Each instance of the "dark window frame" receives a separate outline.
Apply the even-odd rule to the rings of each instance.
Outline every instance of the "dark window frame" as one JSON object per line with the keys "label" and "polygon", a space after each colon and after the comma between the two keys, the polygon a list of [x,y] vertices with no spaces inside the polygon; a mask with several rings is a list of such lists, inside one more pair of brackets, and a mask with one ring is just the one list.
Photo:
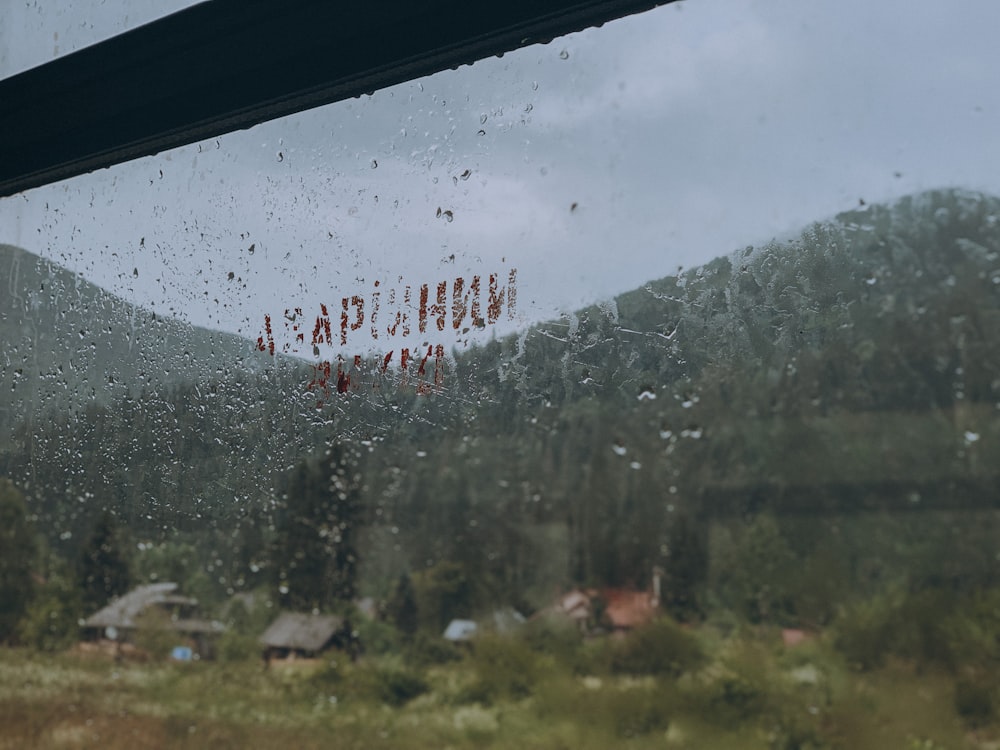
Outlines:
{"label": "dark window frame", "polygon": [[674,1],[670,0],[510,0],[491,2],[381,0],[361,3],[340,3],[324,0],[210,0],[0,81],[1,197],[351,97],[500,54]]}

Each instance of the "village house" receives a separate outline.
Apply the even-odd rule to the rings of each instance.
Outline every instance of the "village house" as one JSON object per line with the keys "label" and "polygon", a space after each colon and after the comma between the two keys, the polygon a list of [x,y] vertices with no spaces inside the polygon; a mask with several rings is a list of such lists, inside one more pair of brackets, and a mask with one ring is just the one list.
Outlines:
{"label": "village house", "polygon": [[266,663],[277,660],[313,659],[332,647],[344,648],[353,650],[355,642],[349,625],[344,618],[334,615],[327,615],[285,612],[279,615],[260,637],[259,641],[263,648],[263,657]]}
{"label": "village house", "polygon": [[662,569],[654,567],[650,589],[644,590],[618,588],[592,589],[575,589],[561,595],[551,604],[538,612],[535,616],[570,623],[587,635],[605,629],[615,635],[623,635],[654,620],[660,611]]}
{"label": "village house", "polygon": [[133,644],[137,633],[145,628],[163,628],[176,635],[176,647],[173,652],[177,658],[212,658],[215,638],[225,630],[223,624],[198,616],[198,600],[179,594],[177,583],[164,582],[140,586],[113,601],[86,619],[83,624],[84,638],[91,641],[109,640],[119,647],[123,644]]}

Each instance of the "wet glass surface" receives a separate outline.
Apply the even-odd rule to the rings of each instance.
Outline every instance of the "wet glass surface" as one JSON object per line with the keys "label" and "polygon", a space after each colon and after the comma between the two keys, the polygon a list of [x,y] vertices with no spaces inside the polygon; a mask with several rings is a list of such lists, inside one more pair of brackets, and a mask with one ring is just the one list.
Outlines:
{"label": "wet glass surface", "polygon": [[495,747],[988,748],[997,742],[999,589],[996,500],[1000,402],[1000,141],[995,8],[978,2],[919,6],[724,2],[678,3],[559,40],[0,200],[0,478],[0,738],[21,746],[196,746]]}

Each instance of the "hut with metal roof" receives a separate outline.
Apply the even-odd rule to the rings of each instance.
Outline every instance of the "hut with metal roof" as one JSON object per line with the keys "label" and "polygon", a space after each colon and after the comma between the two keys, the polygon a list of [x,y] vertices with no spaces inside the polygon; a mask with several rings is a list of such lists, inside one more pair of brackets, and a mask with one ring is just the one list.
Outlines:
{"label": "hut with metal roof", "polygon": [[273,659],[313,658],[332,647],[342,647],[349,646],[351,642],[350,628],[342,616],[284,612],[280,614],[260,637],[259,641],[264,650],[264,659],[269,662]]}

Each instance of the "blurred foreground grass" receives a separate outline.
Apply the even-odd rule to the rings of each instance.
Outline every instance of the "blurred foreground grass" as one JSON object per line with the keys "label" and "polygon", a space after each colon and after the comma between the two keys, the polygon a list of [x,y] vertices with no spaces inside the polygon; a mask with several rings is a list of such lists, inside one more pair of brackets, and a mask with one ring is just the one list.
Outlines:
{"label": "blurred foreground grass", "polygon": [[665,621],[625,641],[561,642],[551,637],[485,638],[460,658],[427,665],[399,655],[369,656],[354,664],[336,653],[323,660],[264,668],[259,660],[195,663],[124,663],[73,653],[45,655],[26,650],[0,649],[0,748],[457,748],[741,748],[775,750],[818,748],[928,750],[1000,747],[992,704],[993,688],[970,672],[894,657],[864,671],[848,663],[829,636],[786,649],[778,630],[741,628],[726,636],[704,625],[696,633]]}

